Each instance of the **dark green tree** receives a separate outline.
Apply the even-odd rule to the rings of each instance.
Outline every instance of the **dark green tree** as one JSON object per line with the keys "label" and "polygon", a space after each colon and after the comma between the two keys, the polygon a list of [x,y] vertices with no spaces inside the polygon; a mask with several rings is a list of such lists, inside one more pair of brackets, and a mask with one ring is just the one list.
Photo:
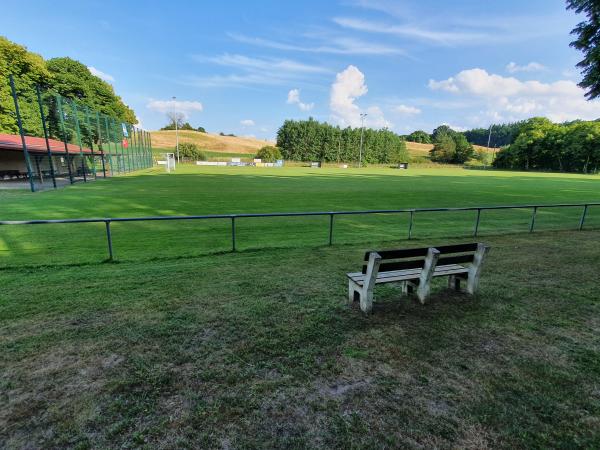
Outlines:
{"label": "dark green tree", "polygon": [[570,33],[577,37],[570,45],[583,53],[583,59],[577,65],[582,71],[583,78],[579,85],[586,90],[586,97],[589,99],[594,99],[600,96],[600,1],[596,0],[567,0],[567,9],[571,9],[576,13],[585,15],[586,19],[578,24]]}
{"label": "dark green tree", "polygon": [[[359,160],[361,128],[342,128],[325,123],[321,123],[309,117],[308,120],[298,121],[286,120],[277,132],[277,145],[281,150],[283,157],[288,160],[307,161],[342,162],[342,161],[351,162]],[[362,162],[367,163],[382,164],[398,162],[404,162],[409,160],[404,140],[398,135],[387,129],[376,130],[364,129]]]}
{"label": "dark green tree", "polygon": [[433,148],[430,152],[431,160],[435,162],[450,163],[454,161],[456,150],[456,144],[453,138],[449,134],[445,134],[439,136]]}
{"label": "dark green tree", "polygon": [[113,87],[108,83],[93,75],[85,65],[80,62],[67,57],[49,59],[46,64],[51,76],[49,83],[49,87],[66,97],[78,100],[82,103],[100,112],[123,122],[138,123],[134,111],[124,104],[121,98],[115,94]]}
{"label": "dark green tree", "polygon": [[0,132],[4,132],[14,134],[18,133],[17,123],[8,75],[13,75],[20,102],[20,107],[23,123],[26,133],[41,136],[42,131],[35,93],[35,84],[47,84],[51,76],[41,56],[30,52],[26,48],[0,36]]}
{"label": "dark green tree", "polygon": [[410,134],[406,137],[406,140],[410,142],[429,144],[433,141],[431,141],[431,136],[427,133],[426,132],[421,130],[417,130]]}
{"label": "dark green tree", "polygon": [[263,146],[257,153],[255,157],[261,159],[262,162],[275,162],[280,159],[282,159],[281,151],[277,147],[273,146]]}

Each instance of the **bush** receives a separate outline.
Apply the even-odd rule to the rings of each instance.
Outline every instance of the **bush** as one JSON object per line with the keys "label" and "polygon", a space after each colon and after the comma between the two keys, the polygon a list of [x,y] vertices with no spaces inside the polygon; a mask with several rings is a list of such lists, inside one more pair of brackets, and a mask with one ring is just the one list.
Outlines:
{"label": "bush", "polygon": [[206,161],[207,157],[206,153],[199,148],[196,144],[187,142],[179,143],[179,155],[181,158],[199,161]]}
{"label": "bush", "polygon": [[256,153],[256,158],[260,158],[262,162],[275,162],[280,159],[282,159],[282,155],[280,149],[274,146],[264,146]]}

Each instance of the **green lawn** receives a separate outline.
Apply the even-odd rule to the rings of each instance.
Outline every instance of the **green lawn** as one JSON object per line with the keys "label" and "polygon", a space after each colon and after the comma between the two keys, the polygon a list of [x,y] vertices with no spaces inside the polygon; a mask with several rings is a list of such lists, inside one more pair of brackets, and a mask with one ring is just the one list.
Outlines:
{"label": "green lawn", "polygon": [[[407,214],[336,218],[334,246],[328,247],[328,217],[237,220],[238,253],[226,253],[230,247],[230,222],[158,222],[113,224],[116,263],[107,264],[104,225],[0,226],[0,448],[343,448],[600,448],[600,306],[597,281],[600,270],[600,208],[590,210],[585,231],[551,231],[577,228],[582,208],[564,211],[539,211],[534,234],[527,233],[531,211],[484,212],[479,239],[492,245],[478,295],[472,298],[445,290],[439,280],[427,306],[411,298],[400,299],[396,286],[377,287],[374,314],[368,316],[346,305],[346,272],[358,270],[365,249],[433,245],[471,240],[474,213],[417,214],[411,242],[407,241]],[[598,176],[471,171],[455,169],[392,169],[225,168],[189,166],[169,175],[157,169],[41,193],[0,191],[0,216],[2,220],[397,208],[600,201]]]}
{"label": "green lawn", "polygon": [[[410,299],[399,299],[399,290],[389,286],[376,288],[374,314],[368,316],[346,305],[346,272],[358,269],[366,245],[341,245],[321,248],[276,249],[167,260],[1,270],[0,277],[0,443],[2,448],[243,448],[338,449],[361,448],[523,448],[600,448],[600,303],[598,293],[600,238],[599,231],[573,231],[486,237],[492,248],[477,297],[471,298],[436,287],[427,306]],[[80,214],[91,205],[73,195],[71,209],[62,214]],[[191,198],[180,198],[176,212],[193,211],[184,207]],[[399,247],[407,244],[399,241],[374,246]],[[52,195],[24,197],[32,203]],[[420,244],[458,241],[438,238]],[[135,187],[140,177],[120,183]],[[67,197],[84,187],[61,192]],[[135,212],[145,211],[141,202]]]}
{"label": "green lawn", "polygon": [[[0,191],[0,220],[56,218],[117,217],[264,212],[321,211],[514,204],[600,201],[600,177],[592,176],[479,171],[456,169],[412,169],[408,171],[373,168],[362,169],[254,168],[180,166],[176,173],[167,175],[161,167],[121,177],[34,194],[22,191]],[[104,260],[107,255],[103,223],[78,225],[0,226],[0,267],[28,265],[92,263]],[[231,225],[229,220],[214,221],[118,223],[113,225],[115,257],[123,262],[206,254],[231,249]],[[328,242],[328,217],[239,219],[237,223],[237,246],[240,250],[268,247],[320,246]],[[335,218],[334,243],[367,243],[407,238],[408,214],[397,215],[349,216]],[[415,216],[413,238],[420,239],[453,236],[470,236],[475,220],[475,212],[423,213]],[[531,212],[527,210],[483,212],[480,231],[483,236],[528,230]],[[562,210],[540,210],[536,222],[536,230],[577,228],[582,208]],[[588,228],[600,227],[600,207],[590,209],[586,224]]]}

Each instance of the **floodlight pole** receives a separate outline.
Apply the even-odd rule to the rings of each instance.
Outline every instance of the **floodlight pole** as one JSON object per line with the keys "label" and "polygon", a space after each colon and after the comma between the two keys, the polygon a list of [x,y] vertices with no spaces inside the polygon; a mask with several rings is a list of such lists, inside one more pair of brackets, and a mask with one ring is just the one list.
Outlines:
{"label": "floodlight pole", "polygon": [[493,125],[492,123],[489,128],[488,140],[487,147],[489,150],[491,141],[491,136]]}
{"label": "floodlight pole", "polygon": [[[176,113],[174,116],[175,127],[176,135],[176,148],[177,162],[179,165],[180,161],[179,151],[178,144],[178,117]],[[174,96],[172,98],[174,102],[176,99],[176,97]]]}
{"label": "floodlight pole", "polygon": [[362,167],[362,151],[363,145],[364,125],[364,119],[366,118],[367,114],[368,113],[362,113],[360,114],[361,120],[361,137],[360,141],[359,160],[359,168]]}

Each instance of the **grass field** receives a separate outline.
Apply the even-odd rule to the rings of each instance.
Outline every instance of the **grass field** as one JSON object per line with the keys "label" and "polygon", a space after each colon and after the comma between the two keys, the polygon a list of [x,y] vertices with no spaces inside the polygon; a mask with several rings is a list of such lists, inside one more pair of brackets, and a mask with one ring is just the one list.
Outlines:
{"label": "grass field", "polygon": [[[371,168],[365,169],[253,168],[180,166],[176,174],[168,174],[157,168],[122,177],[33,194],[22,191],[0,191],[0,219],[10,220],[171,215],[194,215],[263,212],[322,211],[471,206],[510,204],[580,202],[599,201],[600,177],[593,176],[477,171],[457,169],[428,169],[403,171]],[[104,224],[0,226],[0,267],[98,262],[107,257]],[[146,260],[154,258],[189,256],[229,250],[231,246],[231,225],[229,220],[218,221],[113,223],[113,238],[116,258],[120,260]],[[328,242],[329,217],[241,219],[236,222],[238,249],[277,247],[319,246]],[[334,243],[362,243],[404,239],[407,235],[409,215],[381,215],[371,216],[349,216],[336,218],[334,226]],[[475,212],[423,213],[415,215],[413,238],[420,239],[448,236],[469,236],[473,231]],[[486,212],[482,214],[480,232],[485,235],[528,230],[531,210]],[[540,210],[536,222],[536,230],[577,228],[581,207],[561,210]],[[590,209],[586,224],[587,228],[600,227],[600,207]]]}
{"label": "grass field", "polygon": [[[449,448],[598,448],[600,444],[600,305],[598,293],[600,208],[590,210],[585,231],[549,231],[577,227],[581,209],[539,211],[536,234],[527,233],[531,211],[483,213],[480,239],[492,245],[477,297],[471,298],[445,290],[438,281],[428,305],[422,306],[411,298],[399,300],[399,291],[390,285],[376,288],[374,314],[369,317],[346,305],[346,272],[358,269],[365,249],[431,245],[471,240],[474,213],[430,213],[415,216],[414,241],[406,241],[407,215],[352,216],[336,219],[334,245],[328,248],[328,218],[239,219],[237,237],[239,252],[230,254],[230,222],[164,222],[113,224],[116,263],[107,264],[104,225],[0,226],[0,447],[13,448]],[[0,219],[60,218],[365,209],[599,201],[600,177],[592,176],[435,169],[401,171],[389,169],[228,168],[180,166],[174,175],[157,169],[46,192],[0,191]]]}
{"label": "grass field", "polygon": [[[374,315],[368,316],[346,306],[346,272],[358,268],[365,245],[334,246],[317,249],[277,249],[179,259],[0,271],[0,440],[3,448],[249,448],[340,448],[470,448],[600,448],[600,306],[598,288],[600,241],[598,232],[558,232],[485,238],[492,248],[477,297],[470,298],[436,287],[428,305],[422,306],[413,299],[398,299],[399,291],[391,287],[377,289]],[[400,241],[379,245],[404,246]],[[435,245],[437,239],[418,243]]]}

